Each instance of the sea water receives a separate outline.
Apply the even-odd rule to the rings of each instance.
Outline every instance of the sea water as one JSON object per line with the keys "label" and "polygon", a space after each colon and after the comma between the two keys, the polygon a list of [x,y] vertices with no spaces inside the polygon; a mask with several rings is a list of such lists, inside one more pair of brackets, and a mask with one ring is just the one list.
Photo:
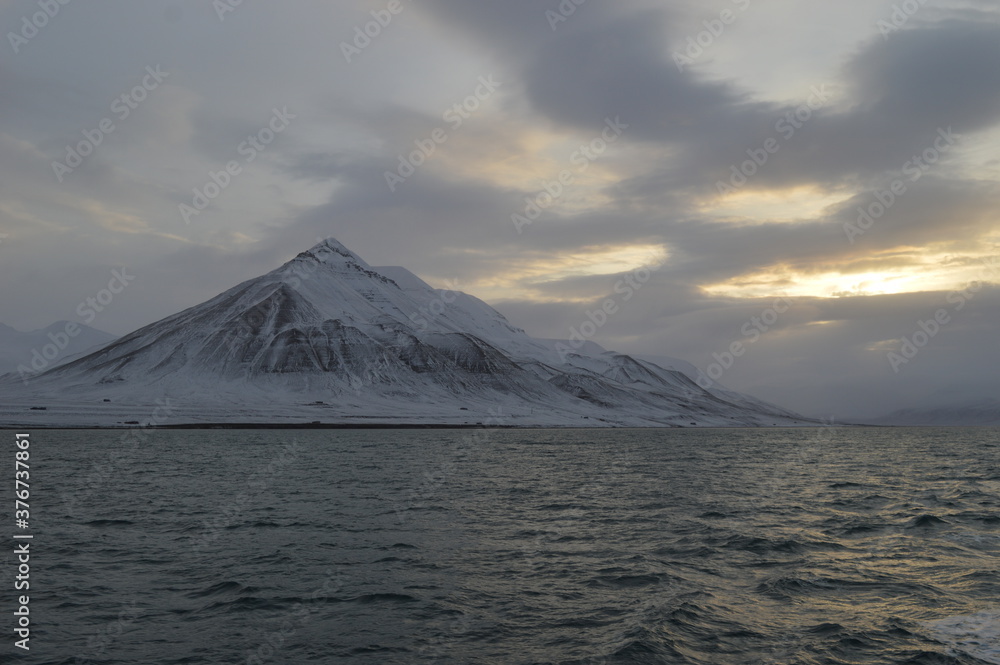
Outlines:
{"label": "sea water", "polygon": [[[817,428],[761,430],[222,430],[148,431],[124,440],[120,431],[32,431],[31,649],[18,663],[350,663],[558,664],[675,663],[714,665],[846,663],[951,664],[1000,663],[1000,429]],[[5,579],[13,579],[17,566],[11,545],[3,562]]]}

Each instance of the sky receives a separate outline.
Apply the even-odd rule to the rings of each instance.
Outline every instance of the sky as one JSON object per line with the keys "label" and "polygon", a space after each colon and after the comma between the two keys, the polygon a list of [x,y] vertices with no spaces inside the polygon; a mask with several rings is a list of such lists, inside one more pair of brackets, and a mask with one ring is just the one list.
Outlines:
{"label": "sky", "polygon": [[[374,0],[370,2],[215,0],[0,0],[0,322],[25,331],[67,319],[120,335],[188,307],[275,267],[326,237],[336,238],[372,265],[404,265],[436,287],[462,290],[484,299],[533,336],[567,339],[609,299],[620,306],[588,338],[612,350],[688,360],[712,380],[809,415],[848,421],[910,407],[970,402],[1000,395],[1000,18],[994,2],[725,0]],[[117,293],[99,312],[80,305],[111,285]]]}

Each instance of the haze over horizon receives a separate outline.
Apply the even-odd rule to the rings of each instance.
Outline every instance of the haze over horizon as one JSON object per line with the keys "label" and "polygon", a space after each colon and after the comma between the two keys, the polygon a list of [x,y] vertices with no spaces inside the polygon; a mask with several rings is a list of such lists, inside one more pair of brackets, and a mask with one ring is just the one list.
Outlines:
{"label": "haze over horizon", "polygon": [[[445,0],[265,4],[191,1],[68,3],[36,24],[38,0],[0,0],[0,84],[7,93],[0,100],[0,322],[25,331],[67,319],[120,335],[202,302],[246,279],[266,273],[323,238],[334,237],[373,266],[402,265],[433,285],[479,296],[534,337],[565,339],[609,299],[617,308],[588,338],[611,350],[686,359],[727,386],[811,416],[849,420],[905,408],[999,397],[1000,247],[1000,10],[988,2],[849,2],[819,5],[777,0],[574,2],[516,0],[476,3]],[[80,304],[105,289],[123,267],[131,279],[91,321],[79,314]]]}

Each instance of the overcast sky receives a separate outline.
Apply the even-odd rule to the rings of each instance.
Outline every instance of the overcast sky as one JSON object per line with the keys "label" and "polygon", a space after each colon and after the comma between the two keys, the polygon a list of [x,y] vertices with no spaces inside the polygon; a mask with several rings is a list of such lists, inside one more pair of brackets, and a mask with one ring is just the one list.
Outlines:
{"label": "overcast sky", "polygon": [[[485,299],[534,336],[564,338],[607,298],[621,305],[592,339],[610,349],[687,359],[728,386],[809,414],[845,420],[912,406],[999,396],[1000,252],[1000,14],[994,2],[738,0],[574,0],[262,1],[208,0],[0,0],[0,281],[0,321],[24,331],[79,317],[78,304],[106,288],[115,268],[135,278],[90,324],[119,335],[211,297],[245,279],[266,272],[330,235],[374,265],[404,265],[437,287],[452,285]],[[620,280],[647,276],[639,268],[661,264],[627,301]]]}

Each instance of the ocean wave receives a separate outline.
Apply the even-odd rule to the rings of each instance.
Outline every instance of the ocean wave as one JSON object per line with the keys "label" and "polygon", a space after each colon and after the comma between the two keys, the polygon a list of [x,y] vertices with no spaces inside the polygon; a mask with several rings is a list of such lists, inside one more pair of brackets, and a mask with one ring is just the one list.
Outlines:
{"label": "ocean wave", "polygon": [[966,615],[952,616],[923,623],[932,638],[949,646],[952,651],[966,654],[982,661],[996,665],[1000,665],[1000,610],[993,609]]}

